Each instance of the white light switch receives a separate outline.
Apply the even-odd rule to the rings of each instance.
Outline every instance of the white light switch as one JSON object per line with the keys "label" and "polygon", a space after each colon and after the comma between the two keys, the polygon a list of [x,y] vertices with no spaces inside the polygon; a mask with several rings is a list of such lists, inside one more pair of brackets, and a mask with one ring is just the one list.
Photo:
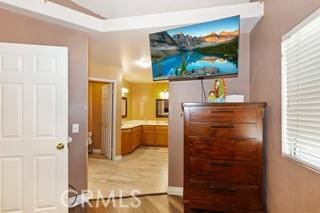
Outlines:
{"label": "white light switch", "polygon": [[80,128],[79,124],[72,124],[72,133],[79,133]]}

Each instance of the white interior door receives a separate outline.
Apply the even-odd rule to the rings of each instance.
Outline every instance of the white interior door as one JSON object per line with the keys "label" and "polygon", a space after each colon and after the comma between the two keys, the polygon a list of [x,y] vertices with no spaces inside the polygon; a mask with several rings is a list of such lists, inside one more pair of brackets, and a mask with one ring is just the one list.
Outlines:
{"label": "white interior door", "polygon": [[107,84],[102,87],[102,154],[111,160],[112,158],[112,98],[112,84],[110,83],[111,84]]}
{"label": "white interior door", "polygon": [[[67,48],[4,43],[0,43],[0,209],[0,213],[16,212],[32,213],[36,212],[57,213],[65,213],[69,210],[61,201],[61,194],[68,189],[68,152],[67,148],[68,134],[68,61]],[[63,199],[67,203],[67,196]]]}

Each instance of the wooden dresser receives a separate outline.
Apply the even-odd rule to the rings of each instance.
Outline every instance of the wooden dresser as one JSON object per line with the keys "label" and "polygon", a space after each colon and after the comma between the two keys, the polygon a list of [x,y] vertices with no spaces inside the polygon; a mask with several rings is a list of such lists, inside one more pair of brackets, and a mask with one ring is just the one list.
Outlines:
{"label": "wooden dresser", "polygon": [[221,213],[257,213],[264,212],[263,189],[263,122],[265,103],[233,103],[217,104],[183,103],[184,117],[184,194],[185,212],[190,212],[190,209],[203,209]]}

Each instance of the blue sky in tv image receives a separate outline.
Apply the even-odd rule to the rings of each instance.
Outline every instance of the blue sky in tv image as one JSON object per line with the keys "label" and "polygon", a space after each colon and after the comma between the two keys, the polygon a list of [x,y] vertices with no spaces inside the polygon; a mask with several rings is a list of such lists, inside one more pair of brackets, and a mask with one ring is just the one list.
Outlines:
{"label": "blue sky in tv image", "polygon": [[176,79],[186,79],[203,77],[220,76],[234,74],[238,74],[238,56],[240,28],[240,17],[238,16],[202,23],[192,25],[184,27],[156,33],[150,35],[150,42],[152,61],[153,80]]}
{"label": "blue sky in tv image", "polygon": [[213,32],[218,33],[222,32],[223,31],[227,31],[231,32],[234,31],[239,30],[240,21],[240,17],[239,16],[236,16],[228,18],[207,22],[201,23],[174,29],[170,30],[167,30],[170,36],[174,36],[176,34],[182,33],[186,35],[194,36],[199,37],[207,35]]}

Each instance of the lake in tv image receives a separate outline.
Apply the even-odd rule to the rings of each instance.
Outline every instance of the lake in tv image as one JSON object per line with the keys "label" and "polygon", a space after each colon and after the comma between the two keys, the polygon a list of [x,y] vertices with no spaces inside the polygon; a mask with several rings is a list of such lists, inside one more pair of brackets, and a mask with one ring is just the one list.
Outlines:
{"label": "lake in tv image", "polygon": [[227,18],[188,26],[184,27],[151,34],[149,34],[152,63],[153,80],[172,80],[215,77],[217,76],[238,75],[238,56],[239,44],[240,22],[240,16]]}

